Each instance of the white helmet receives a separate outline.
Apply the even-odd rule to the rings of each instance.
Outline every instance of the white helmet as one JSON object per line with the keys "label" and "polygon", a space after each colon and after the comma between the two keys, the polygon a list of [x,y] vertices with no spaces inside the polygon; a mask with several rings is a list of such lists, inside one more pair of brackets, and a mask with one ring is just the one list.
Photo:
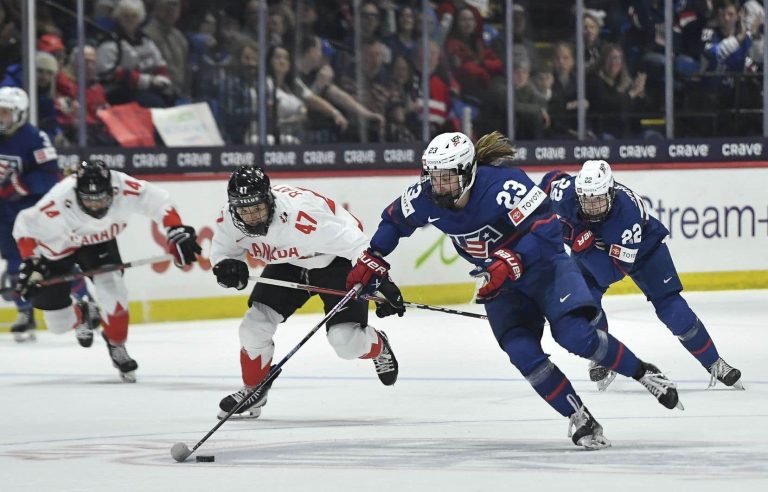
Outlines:
{"label": "white helmet", "polygon": [[579,201],[581,214],[590,222],[598,222],[604,219],[610,211],[615,194],[615,183],[610,166],[605,160],[589,160],[584,163],[575,180],[575,186]]}
{"label": "white helmet", "polygon": [[29,99],[26,92],[23,89],[15,87],[2,87],[0,90],[0,108],[5,108],[11,111],[11,121],[5,121],[0,118],[0,134],[11,134],[22,125],[26,122],[27,114],[29,107]]}
{"label": "white helmet", "polygon": [[[424,174],[429,176],[433,186],[431,198],[437,205],[446,208],[453,208],[457,202],[466,194],[473,184],[477,166],[475,162],[475,148],[469,137],[462,133],[455,132],[441,134],[433,138],[425,150],[422,157],[422,166]],[[455,186],[441,193],[437,193],[436,186],[437,176],[446,176],[450,174],[459,178],[455,180]],[[453,171],[453,173],[445,173],[445,171]],[[444,189],[444,185],[439,186]]]}

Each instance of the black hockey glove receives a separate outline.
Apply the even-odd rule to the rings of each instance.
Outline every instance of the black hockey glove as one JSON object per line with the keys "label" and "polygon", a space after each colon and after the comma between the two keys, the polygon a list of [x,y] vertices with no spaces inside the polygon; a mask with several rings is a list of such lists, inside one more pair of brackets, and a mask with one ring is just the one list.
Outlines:
{"label": "black hockey glove", "polygon": [[40,258],[34,257],[26,259],[21,263],[16,286],[16,291],[23,299],[28,300],[34,297],[43,287],[40,283],[45,279],[49,272],[48,264]]}
{"label": "black hockey glove", "polygon": [[226,288],[235,288],[238,290],[242,290],[247,286],[249,274],[249,270],[247,264],[243,261],[232,259],[224,259],[213,267],[213,272],[217,279],[218,284]]}
{"label": "black hockey glove", "polygon": [[376,306],[376,315],[380,318],[382,318],[396,314],[401,318],[404,314],[406,310],[400,289],[395,284],[388,276],[383,276],[377,289],[380,294],[386,298],[387,302],[377,303]]}
{"label": "black hockey glove", "polygon": [[199,254],[203,251],[197,242],[196,234],[193,227],[184,225],[178,225],[170,228],[167,233],[168,246],[168,250],[174,257],[174,264],[180,268],[196,261],[196,254]]}

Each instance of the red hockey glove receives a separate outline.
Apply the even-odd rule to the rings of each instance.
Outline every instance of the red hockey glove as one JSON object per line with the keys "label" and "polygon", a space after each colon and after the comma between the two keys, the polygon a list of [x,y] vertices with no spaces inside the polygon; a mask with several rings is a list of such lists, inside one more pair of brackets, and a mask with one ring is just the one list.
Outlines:
{"label": "red hockey glove", "polygon": [[370,248],[361,253],[356,263],[348,274],[346,281],[346,288],[351,289],[359,282],[363,287],[359,293],[363,295],[371,295],[379,288],[382,278],[386,277],[391,266],[382,258],[376,256]]}
{"label": "red hockey glove", "polygon": [[574,253],[579,253],[583,252],[587,250],[593,246],[595,237],[593,231],[586,229],[576,236],[573,241],[571,248]]}
{"label": "red hockey glove", "polygon": [[493,257],[486,260],[487,265],[478,267],[471,273],[475,277],[482,278],[484,282],[483,286],[478,290],[477,295],[478,301],[486,301],[491,299],[498,294],[498,290],[508,278],[515,281],[520,279],[523,274],[523,267],[521,259],[514,251],[507,249],[501,249],[493,253]]}
{"label": "red hockey glove", "polygon": [[168,247],[169,253],[173,254],[175,265],[180,268],[196,261],[196,254],[200,254],[202,250],[196,240],[196,234],[193,227],[184,225],[178,225],[170,228],[167,233]]}

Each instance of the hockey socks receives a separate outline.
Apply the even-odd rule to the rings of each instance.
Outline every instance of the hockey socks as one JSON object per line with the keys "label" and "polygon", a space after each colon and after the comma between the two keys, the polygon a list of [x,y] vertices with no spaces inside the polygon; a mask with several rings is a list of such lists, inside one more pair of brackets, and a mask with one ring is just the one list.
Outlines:
{"label": "hockey socks", "polygon": [[708,368],[719,359],[719,355],[711,338],[704,326],[679,293],[675,293],[661,299],[652,300],[658,317],[679,340],[682,344],[704,367]]}
{"label": "hockey socks", "polygon": [[709,368],[719,359],[719,355],[715,346],[710,336],[698,317],[692,327],[684,333],[677,335],[681,343],[705,368]]}
{"label": "hockey socks", "polygon": [[641,365],[641,362],[631,350],[610,334],[600,330],[595,330],[598,341],[598,346],[594,353],[589,358],[598,364],[611,370],[628,377],[634,377]]}
{"label": "hockey socks", "polygon": [[576,400],[579,406],[583,405],[580,400],[567,377],[547,358],[532,371],[532,372],[525,376],[526,380],[531,384],[536,392],[551,406],[559,413],[565,417],[569,417],[575,410],[568,400],[569,395]]}

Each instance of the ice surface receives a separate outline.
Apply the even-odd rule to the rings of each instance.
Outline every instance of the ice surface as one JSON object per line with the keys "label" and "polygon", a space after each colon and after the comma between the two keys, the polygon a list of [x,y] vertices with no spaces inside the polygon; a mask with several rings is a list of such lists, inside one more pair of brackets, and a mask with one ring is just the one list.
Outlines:
{"label": "ice surface", "polygon": [[[608,296],[605,303],[612,332],[641,357],[660,366],[678,384],[685,411],[663,409],[637,382],[618,377],[607,393],[599,393],[586,376],[587,362],[563,351],[545,334],[544,344],[604,428],[614,447],[592,453],[575,448],[566,436],[568,422],[544,404],[498,348],[485,321],[413,309],[404,318],[372,319],[372,324],[387,331],[400,365],[400,381],[391,389],[378,383],[371,361],[338,359],[320,331],[286,365],[259,420],[226,422],[197,452],[217,457],[215,463],[174,462],[169,448],[181,440],[191,447],[215,425],[218,400],[240,387],[237,329],[238,319],[133,326],[127,350],[139,363],[138,384],[121,384],[100,337],[91,349],[79,348],[73,335],[39,334],[37,344],[15,344],[9,333],[0,336],[0,491],[251,490],[274,492],[297,490],[480,491],[617,490],[675,491],[680,490],[768,490],[768,291],[734,292],[686,293],[686,298],[710,331],[723,358],[744,372],[745,392],[722,387],[706,390],[709,376],[655,317],[652,307],[639,296]],[[275,356],[278,361],[321,317],[316,314],[296,316],[277,330]],[[478,305],[459,308],[480,311]]]}

